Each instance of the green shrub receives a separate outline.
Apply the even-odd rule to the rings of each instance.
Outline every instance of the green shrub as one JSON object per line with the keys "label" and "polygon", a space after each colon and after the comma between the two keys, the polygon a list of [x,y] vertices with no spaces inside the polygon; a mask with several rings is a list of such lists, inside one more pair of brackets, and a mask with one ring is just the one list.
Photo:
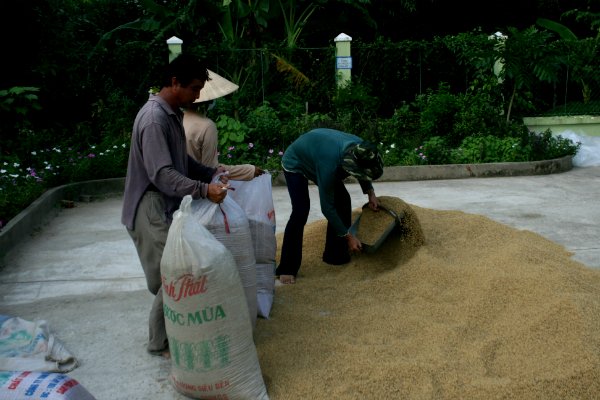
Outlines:
{"label": "green shrub", "polygon": [[419,147],[419,151],[423,153],[424,158],[428,164],[446,164],[450,162],[450,150],[447,139],[437,136],[429,139],[424,142],[422,146]]}
{"label": "green shrub", "polygon": [[554,136],[549,128],[542,133],[528,132],[523,141],[524,145],[530,148],[529,160],[534,161],[539,160],[560,158],[569,155],[575,156],[581,146],[580,142],[575,143],[571,140],[563,137],[560,135]]}
{"label": "green shrub", "polygon": [[461,141],[453,138],[451,133],[455,132],[454,127],[457,113],[461,110],[458,96],[451,94],[447,86],[442,83],[437,92],[430,90],[425,94],[418,96],[415,102],[415,106],[420,110],[420,132],[425,137],[447,137],[451,145],[457,144]]}
{"label": "green shrub", "polygon": [[314,113],[312,114],[302,114],[293,118],[287,122],[282,123],[281,132],[281,137],[284,144],[283,149],[292,142],[302,134],[316,128],[322,128],[326,127],[331,128],[337,127],[334,120],[329,114]]}
{"label": "green shrub", "polygon": [[23,168],[18,160],[14,157],[5,157],[0,164],[0,229],[4,227],[7,222],[27,207],[30,203],[41,195],[46,189],[36,171],[29,168]]}
{"label": "green shrub", "polygon": [[284,150],[270,147],[258,146],[251,142],[249,143],[241,143],[238,145],[229,146],[225,151],[220,153],[219,157],[219,161],[227,165],[250,164],[261,167],[262,169],[270,171],[275,176],[281,169],[281,157],[283,156]]}
{"label": "green shrub", "polygon": [[278,117],[277,111],[266,102],[260,106],[248,113],[245,120],[245,124],[250,128],[248,135],[248,141],[262,144],[269,147],[282,147],[281,128],[282,124]]}
{"label": "green shrub", "polygon": [[218,131],[219,142],[219,146],[221,149],[231,147],[244,142],[250,131],[250,128],[244,123],[232,117],[223,114],[219,115],[215,123]]}
{"label": "green shrub", "polygon": [[98,179],[104,179],[124,176],[126,171],[129,151],[129,143],[108,141],[102,144],[81,148],[56,146],[52,148],[33,150],[28,154],[25,161],[16,155],[0,155],[0,225],[4,225],[48,189],[69,183]]}
{"label": "green shrub", "polygon": [[453,163],[485,163],[500,162],[525,161],[527,154],[526,149],[522,148],[520,138],[498,138],[494,136],[488,135],[486,136],[474,136],[465,138],[459,147],[452,151],[452,156],[451,158]]}
{"label": "green shrub", "polygon": [[335,118],[337,129],[355,134],[365,139],[379,143],[380,139],[377,135],[377,110],[379,106],[379,101],[376,95],[372,95],[369,87],[356,83],[350,83],[338,89],[332,99],[333,111]]}

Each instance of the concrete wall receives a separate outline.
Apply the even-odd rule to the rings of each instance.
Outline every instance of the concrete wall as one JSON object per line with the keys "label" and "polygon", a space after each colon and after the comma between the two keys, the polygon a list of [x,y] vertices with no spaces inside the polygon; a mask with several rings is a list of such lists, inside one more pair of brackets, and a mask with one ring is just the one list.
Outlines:
{"label": "concrete wall", "polygon": [[70,184],[57,187],[48,190],[41,196],[15,217],[11,219],[8,223],[0,232],[0,262],[9,250],[23,241],[28,239],[36,230],[48,223],[56,216],[62,207],[70,207],[73,201],[88,202],[94,199],[116,195],[122,195],[124,187],[124,178],[115,178]]}
{"label": "concrete wall", "polygon": [[564,132],[569,131],[579,135],[588,136],[600,136],[600,116],[584,115],[579,116],[563,116],[541,117],[524,117],[523,121],[530,131],[538,132],[542,132],[550,129],[554,135],[562,135]]}

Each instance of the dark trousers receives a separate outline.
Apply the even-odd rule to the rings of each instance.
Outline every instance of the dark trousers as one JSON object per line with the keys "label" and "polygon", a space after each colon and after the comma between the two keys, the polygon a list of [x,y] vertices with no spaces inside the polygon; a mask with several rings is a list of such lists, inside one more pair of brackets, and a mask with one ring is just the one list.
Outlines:
{"label": "dark trousers", "polygon": [[[302,259],[303,234],[310,210],[310,198],[308,188],[308,180],[301,174],[284,171],[286,182],[292,205],[292,212],[285,228],[280,261],[276,271],[276,275],[291,275],[296,276],[299,270]],[[337,236],[328,223],[327,230],[325,248],[323,255],[323,260],[330,264],[338,265],[348,263],[350,259],[346,238]],[[339,216],[348,229],[351,224],[351,201],[350,196],[345,187],[342,179],[336,179],[334,198],[334,204]]]}

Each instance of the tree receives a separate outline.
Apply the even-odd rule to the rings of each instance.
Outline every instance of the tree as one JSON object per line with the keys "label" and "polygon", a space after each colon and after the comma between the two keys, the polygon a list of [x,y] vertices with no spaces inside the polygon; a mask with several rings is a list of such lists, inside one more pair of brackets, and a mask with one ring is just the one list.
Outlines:
{"label": "tree", "polygon": [[538,25],[558,34],[563,41],[567,44],[564,48],[565,52],[562,61],[571,71],[571,75],[580,83],[582,90],[582,96],[584,104],[589,103],[592,97],[592,88],[591,84],[594,80],[599,81],[598,76],[598,52],[600,48],[600,13],[593,13],[585,11],[573,10],[564,14],[567,16],[576,14],[578,19],[590,20],[592,30],[596,31],[595,37],[591,37],[580,39],[566,26],[558,22],[543,18],[537,20]]}

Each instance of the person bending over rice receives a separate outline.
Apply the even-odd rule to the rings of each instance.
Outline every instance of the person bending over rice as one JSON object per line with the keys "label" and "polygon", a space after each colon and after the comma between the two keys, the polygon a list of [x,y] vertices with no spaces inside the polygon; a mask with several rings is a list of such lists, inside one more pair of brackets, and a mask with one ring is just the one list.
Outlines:
{"label": "person bending over rice", "polygon": [[302,261],[303,234],[310,210],[310,201],[308,187],[309,180],[314,182],[318,188],[321,209],[328,222],[324,252],[322,258],[324,262],[333,265],[340,265],[348,263],[352,254],[360,252],[362,248],[361,242],[349,231],[352,215],[350,196],[344,184],[344,179],[351,175],[357,179],[364,194],[368,195],[369,208],[378,211],[379,204],[371,182],[377,179],[383,174],[383,159],[376,145],[355,135],[337,130],[320,128],[304,133],[287,148],[282,158],[282,165],[292,206],[292,211],[284,232],[280,261],[275,273],[282,284],[294,284]]}

